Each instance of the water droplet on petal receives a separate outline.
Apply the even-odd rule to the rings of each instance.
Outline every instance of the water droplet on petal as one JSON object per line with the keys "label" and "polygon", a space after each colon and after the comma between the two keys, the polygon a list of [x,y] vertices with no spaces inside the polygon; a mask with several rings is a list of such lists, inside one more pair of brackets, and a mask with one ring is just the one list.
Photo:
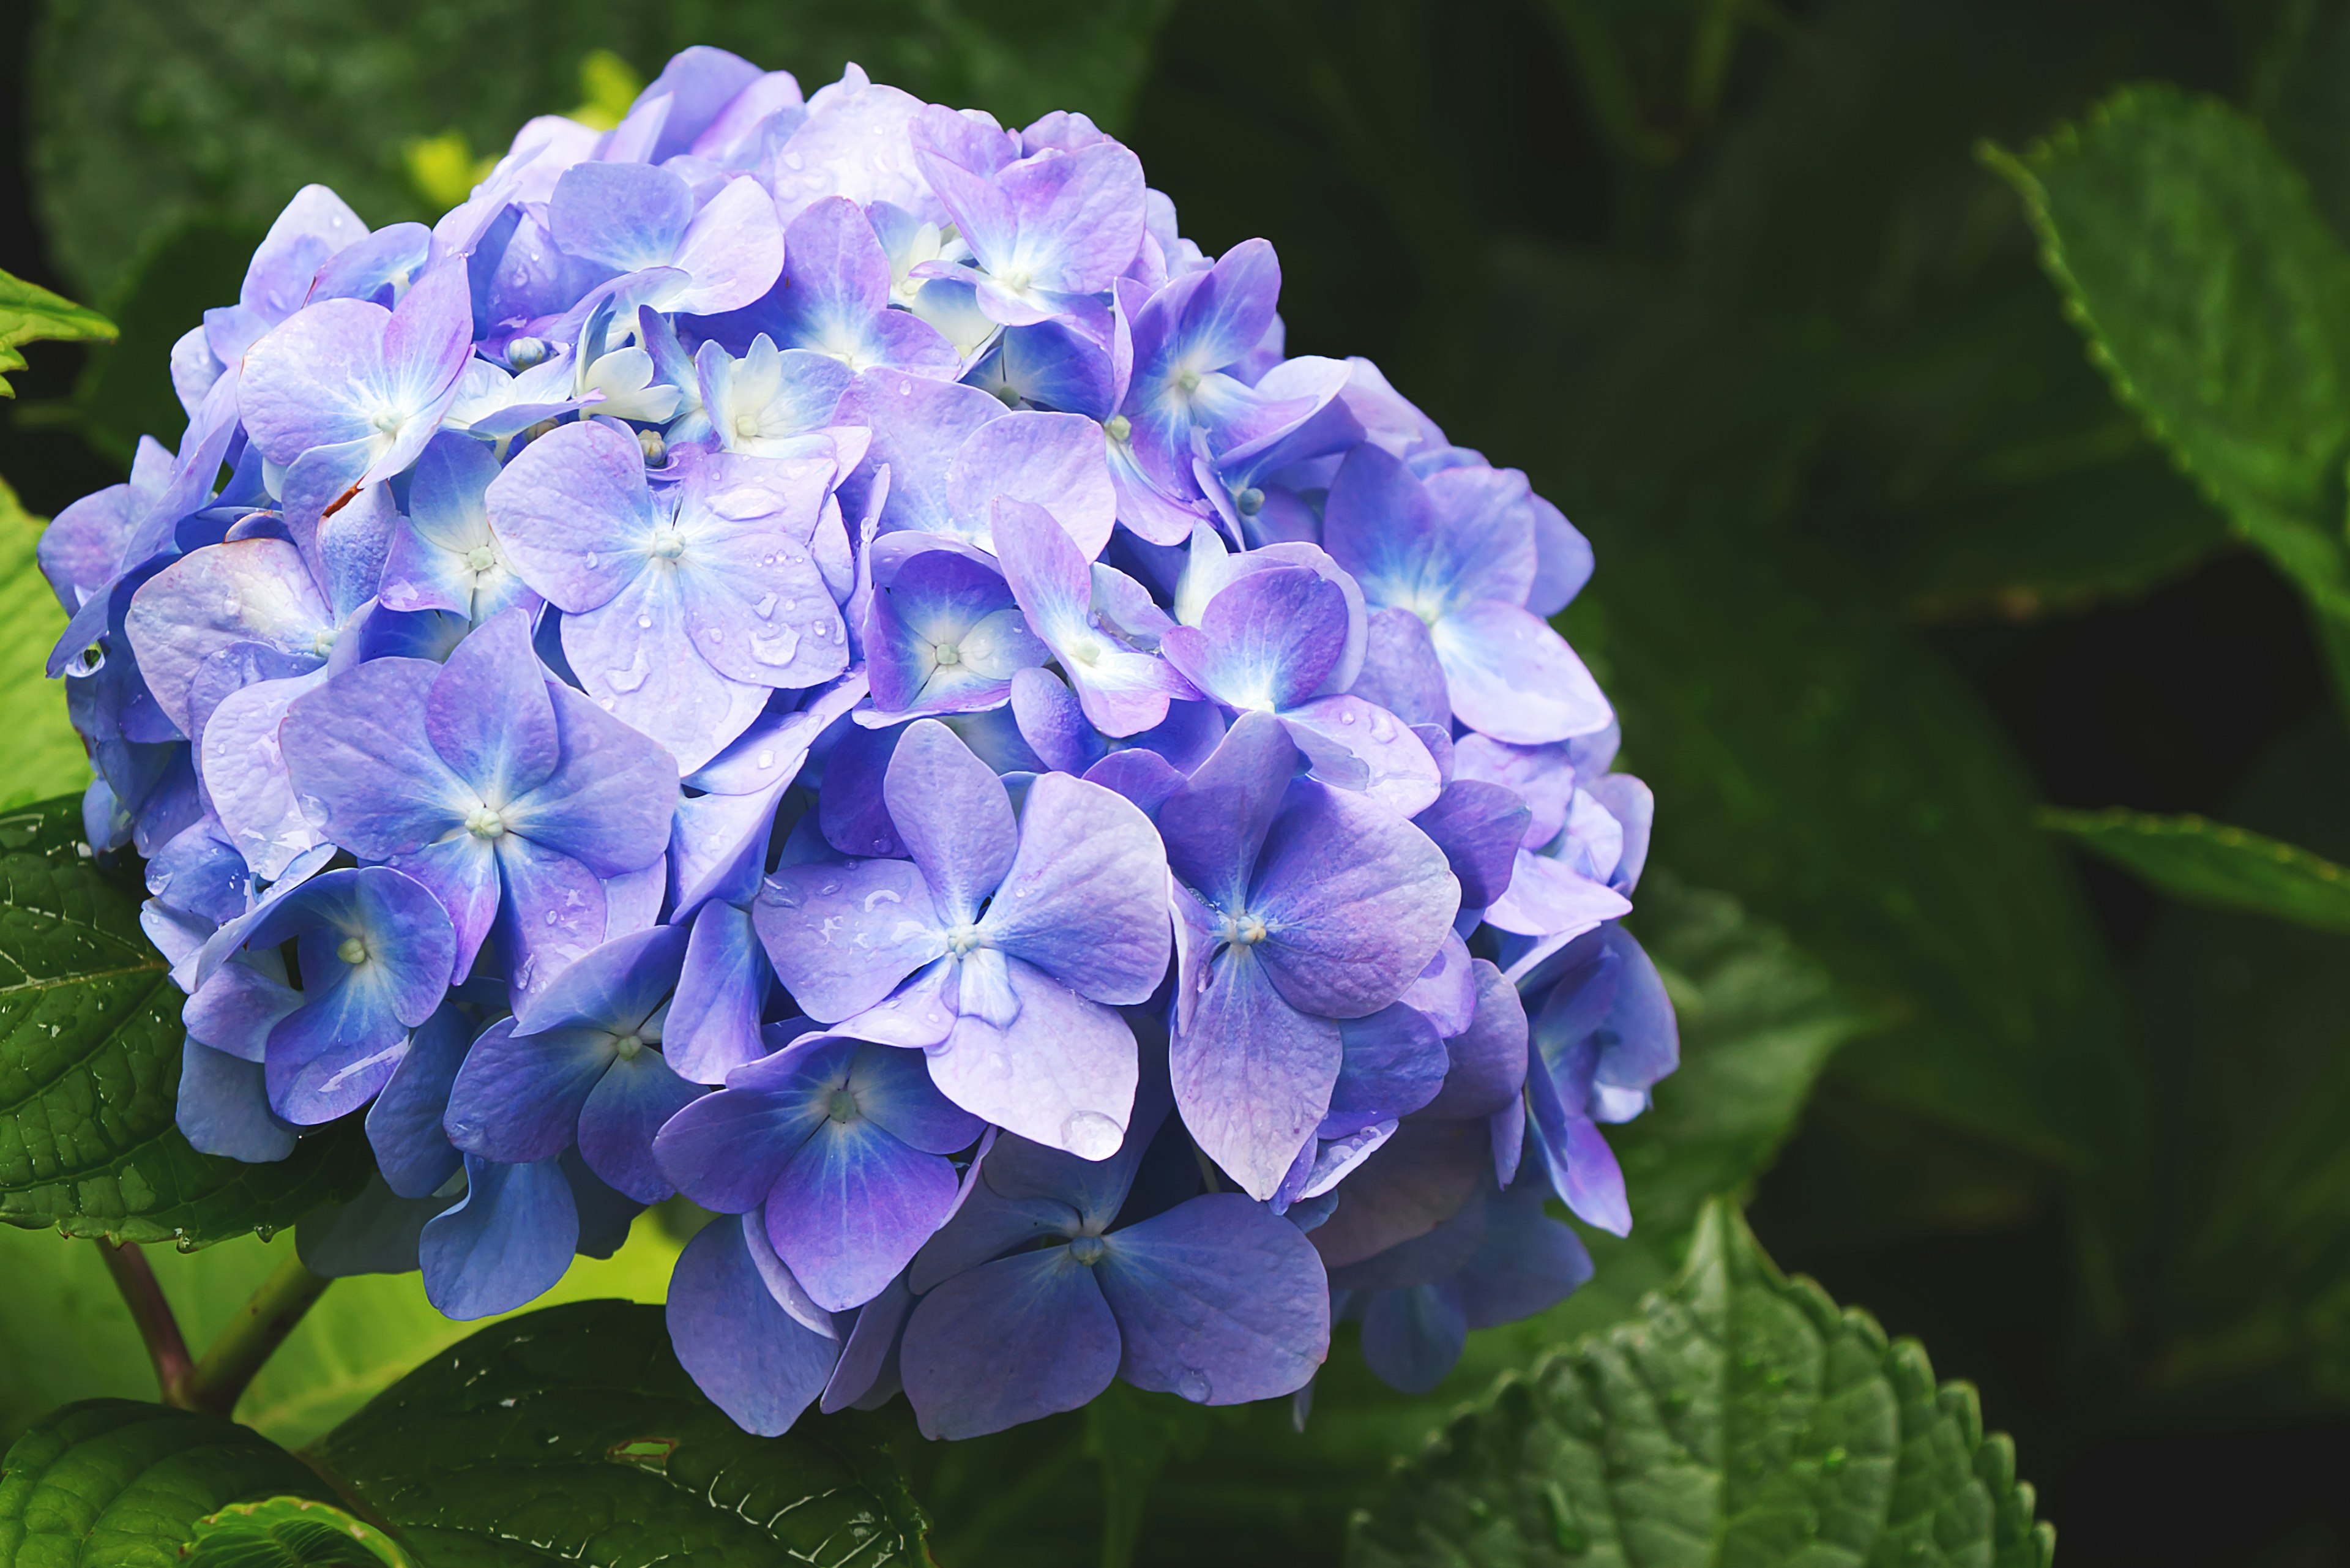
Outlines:
{"label": "water droplet on petal", "polygon": [[775,754],[772,748],[762,748],[756,754],[754,760],[756,767],[762,770],[769,769],[775,765]]}
{"label": "water droplet on petal", "polygon": [[1212,1383],[1204,1371],[1197,1368],[1186,1368],[1178,1377],[1175,1392],[1187,1400],[1203,1405],[1212,1397]]}
{"label": "water droplet on petal", "polygon": [[790,663],[796,653],[800,640],[798,632],[787,625],[778,625],[770,632],[754,633],[750,639],[751,650],[754,659],[761,663],[772,666],[781,666]]}
{"label": "water droplet on petal", "polygon": [[637,625],[641,629],[650,629],[653,624],[651,617],[648,614],[640,614],[637,619]]}
{"label": "water droplet on petal", "polygon": [[1116,1121],[1102,1113],[1089,1110],[1078,1110],[1069,1114],[1061,1126],[1061,1143],[1066,1150],[1087,1159],[1104,1159],[1116,1153],[1123,1140],[1123,1131]]}
{"label": "water droplet on petal", "polygon": [[762,618],[766,618],[772,616],[777,601],[777,596],[773,593],[763,595],[754,607],[755,613]]}
{"label": "water droplet on petal", "polygon": [[[605,680],[614,691],[623,694],[634,693],[644,686],[650,672],[650,663],[645,649],[639,647],[628,669],[605,671]],[[612,705],[608,699],[604,706],[608,708]]]}

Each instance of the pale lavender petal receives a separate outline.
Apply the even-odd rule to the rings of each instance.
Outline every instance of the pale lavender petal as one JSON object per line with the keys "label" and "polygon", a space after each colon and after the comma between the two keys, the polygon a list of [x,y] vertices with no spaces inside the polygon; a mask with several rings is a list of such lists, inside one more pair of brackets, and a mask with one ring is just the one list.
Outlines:
{"label": "pale lavender petal", "polygon": [[1537,567],[1524,604],[1531,612],[1546,619],[1557,614],[1574,598],[1593,574],[1594,559],[1590,544],[1553,504],[1538,496],[1528,496],[1534,514]]}
{"label": "pale lavender petal", "polygon": [[770,877],[753,909],[755,927],[779,978],[803,1011],[820,1021],[839,1021],[879,1002],[909,974],[946,952],[946,943],[929,888],[917,867],[901,860],[868,861],[784,867]]}
{"label": "pale lavender petal", "polygon": [[198,760],[207,793],[225,835],[260,879],[276,880],[295,857],[323,841],[298,805],[278,742],[278,729],[291,702],[326,681],[324,669],[307,675],[255,682],[224,698],[203,723]]}
{"label": "pale lavender petal", "polygon": [[759,1023],[771,972],[749,910],[712,899],[693,915],[690,939],[674,998],[663,1027],[663,1052],[675,1070],[692,1082],[714,1085],[724,1082],[729,1071],[764,1054]]}
{"label": "pale lavender petal", "polygon": [[1290,1393],[1310,1381],[1327,1355],[1330,1323],[1328,1287],[1320,1257],[1297,1227],[1234,1194],[1212,1194],[1191,1199],[1157,1217],[1111,1234],[1097,1278],[1118,1325],[1124,1349],[1118,1373],[1129,1384],[1210,1405],[1235,1404]]}
{"label": "pale lavender petal", "polygon": [[1185,776],[1155,752],[1134,748],[1113,753],[1087,769],[1083,776],[1089,783],[1097,784],[1124,796],[1148,815],[1153,816],[1167,801],[1181,791],[1186,782]]}
{"label": "pale lavender petal", "polygon": [[1523,935],[1555,938],[1579,933],[1629,912],[1631,904],[1608,886],[1581,876],[1562,860],[1521,850],[1516,855],[1513,877],[1506,892],[1486,909],[1486,920],[1499,929]]}
{"label": "pale lavender petal", "polygon": [[1455,715],[1468,725],[1496,739],[1523,744],[1558,741],[1603,730],[1613,720],[1612,709],[1589,671],[1557,633],[1524,609],[1494,600],[1479,600],[1454,608],[1431,628],[1437,654],[1444,665]]}
{"label": "pale lavender petal", "polygon": [[1329,1018],[1309,1016],[1284,1002],[1253,950],[1233,947],[1218,957],[1189,1020],[1174,1033],[1170,1060],[1176,1102],[1201,1149],[1253,1197],[1269,1199],[1327,1110],[1342,1062],[1339,1026]]}
{"label": "pale lavender petal", "polygon": [[1105,742],[1085,719],[1080,703],[1066,685],[1048,671],[1034,668],[1016,672],[1010,684],[1010,703],[1022,734],[1042,760],[1057,771],[1081,774],[1104,756]]}
{"label": "pale lavender petal", "polygon": [[745,176],[733,179],[695,213],[669,263],[684,271],[691,280],[680,291],[663,300],[664,307],[682,314],[711,315],[743,308],[764,296],[782,273],[785,237],[773,201],[755,180]]}
{"label": "pale lavender petal", "polygon": [[222,965],[183,1004],[181,1019],[191,1038],[224,1054],[255,1064],[262,1062],[268,1035],[279,1021],[304,1003],[302,993],[257,968],[255,960],[234,960]]}
{"label": "pale lavender petal", "polygon": [[589,697],[627,725],[659,742],[675,758],[678,771],[691,774],[715,756],[754,722],[768,699],[768,687],[724,675],[702,657],[694,643],[679,573],[656,567],[622,585],[613,597],[586,614],[564,616],[560,629],[565,653]]}
{"label": "pale lavender petal", "polygon": [[1166,972],[1171,938],[1165,907],[1166,861],[1159,836],[1139,809],[1112,791],[1059,773],[1038,777],[1029,791],[1017,853],[980,927],[993,946],[1045,971],[1093,1000],[1114,1005],[1147,1002]]}
{"label": "pale lavender petal", "polygon": [[184,556],[138,587],[123,622],[140,669],[159,706],[184,735],[189,732],[188,689],[197,668],[210,654],[238,642],[255,642],[290,653],[323,659],[335,622],[296,547],[282,539],[253,538],[219,544]]}
{"label": "pale lavender petal", "polygon": [[487,842],[466,833],[391,857],[390,866],[425,887],[450,914],[456,938],[451,981],[460,984],[469,976],[481,947],[492,928],[503,896],[496,853]]}
{"label": "pale lavender petal", "polygon": [[1295,782],[1259,857],[1249,906],[1274,933],[1260,948],[1270,980],[1294,1007],[1331,1017],[1363,1017],[1396,1000],[1432,958],[1459,909],[1459,886],[1437,846],[1417,829],[1378,803],[1308,781]]}
{"label": "pale lavender petal", "polygon": [[1313,778],[1373,798],[1401,816],[1412,817],[1438,800],[1443,786],[1442,771],[1420,737],[1393,715],[1356,695],[1318,697],[1280,715],[1294,742],[1309,761]]}
{"label": "pale lavender petal", "polygon": [[930,1073],[942,1094],[965,1111],[1034,1141],[1091,1159],[1103,1159],[1118,1149],[1130,1115],[1139,1075],[1133,1033],[1120,1013],[1080,996],[1042,971],[1014,959],[1006,962],[1009,987],[1017,1004],[1016,1016],[1001,1027],[966,1010],[945,1043],[930,1052]]}
{"label": "pale lavender petal", "polygon": [[608,921],[608,908],[602,886],[593,870],[577,860],[511,832],[494,842],[505,897],[497,930],[502,954],[507,963],[510,995],[517,1004],[560,975],[572,962],[602,941]]}
{"label": "pale lavender petal", "polygon": [[1448,725],[1452,711],[1443,667],[1437,658],[1427,623],[1409,608],[1386,607],[1370,612],[1367,622],[1367,646],[1362,668],[1349,690],[1357,695],[1390,711],[1408,724]]}
{"label": "pale lavender petal", "polygon": [[1633,1224],[1621,1169],[1602,1132],[1589,1118],[1564,1106],[1548,1072],[1534,1072],[1528,1076],[1529,1103],[1540,1146],[1555,1191],[1576,1217],[1599,1229],[1618,1236],[1627,1235]]}
{"label": "pale lavender petal", "polygon": [[887,368],[861,371],[840,417],[846,419],[852,408],[872,430],[868,463],[889,468],[890,483],[882,516],[884,528],[953,534],[956,530],[947,497],[949,469],[965,440],[981,426],[1005,416],[1004,407],[986,391]]}
{"label": "pale lavender petal", "polygon": [[908,726],[889,763],[883,789],[892,821],[928,885],[943,920],[957,924],[976,919],[980,904],[1003,881],[1019,845],[1011,803],[1001,781],[950,729],[936,720],[920,720]]}
{"label": "pale lavender petal", "polygon": [[861,1115],[910,1147],[928,1154],[947,1155],[967,1149],[981,1137],[985,1125],[945,1098],[931,1081],[922,1054],[903,1049],[867,1045],[857,1050],[850,1061],[847,1083]]}
{"label": "pale lavender petal", "polygon": [[608,602],[645,566],[640,545],[653,529],[653,504],[645,477],[644,455],[635,441],[599,422],[584,421],[561,427],[525,447],[488,486],[484,501],[490,526],[512,567],[530,587],[569,615],[592,610]]}
{"label": "pale lavender petal", "polygon": [[948,472],[944,496],[958,533],[984,545],[990,544],[991,504],[1001,496],[1038,504],[1053,515],[1089,561],[1107,544],[1115,520],[1116,500],[1105,453],[1105,440],[1099,424],[1079,414],[1022,410],[982,425],[964,441]]}
{"label": "pale lavender petal", "polygon": [[448,659],[425,700],[424,728],[439,757],[485,801],[504,804],[525,796],[547,781],[561,755],[556,715],[546,680],[533,649],[529,614],[518,608],[508,610],[473,631]]}

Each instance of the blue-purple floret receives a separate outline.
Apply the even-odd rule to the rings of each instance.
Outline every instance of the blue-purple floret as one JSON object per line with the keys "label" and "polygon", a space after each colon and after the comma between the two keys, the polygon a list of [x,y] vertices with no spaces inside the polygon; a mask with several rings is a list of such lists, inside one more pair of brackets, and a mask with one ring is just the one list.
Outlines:
{"label": "blue-purple floret", "polygon": [[439,223],[373,230],[322,186],[299,192],[255,254],[242,292],[172,350],[186,432],[57,519],[39,558],[71,621],[52,659],[98,775],[84,808],[93,846],[145,857],[148,929],[187,995],[179,1124],[201,1150],[260,1162],[356,1119],[379,1165],[368,1194],[304,1224],[305,1256],[330,1273],[417,1269],[443,1313],[471,1318],[523,1305],[672,1194],[715,1213],[680,1257],[668,1307],[679,1355],[712,1397],[754,1431],[904,1393],[926,1433],[969,1437],[1085,1404],[1115,1379],[1209,1404],[1304,1395],[1346,1319],[1380,1376],[1416,1391],[1446,1376],[1469,1330],[1544,1311],[1591,1274],[1578,1233],[1547,1208],[1621,1235],[1633,1210],[1604,1129],[1638,1115],[1679,1056],[1665,981],[1624,925],[1648,846],[1649,793],[1612,765],[1618,733],[1607,696],[1550,622],[1592,573],[1586,541],[1515,472],[1454,445],[1366,360],[1286,355],[1270,244],[1203,255],[1128,149],[1072,113],[1014,130],[847,74],[807,98],[792,78],[703,47],[681,54],[611,131],[542,118]]}

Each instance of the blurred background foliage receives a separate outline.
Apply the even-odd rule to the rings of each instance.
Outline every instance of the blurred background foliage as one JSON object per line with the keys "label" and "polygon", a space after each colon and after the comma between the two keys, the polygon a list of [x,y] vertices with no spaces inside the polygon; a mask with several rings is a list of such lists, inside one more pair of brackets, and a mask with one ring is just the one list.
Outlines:
{"label": "blurred background foliage", "polygon": [[[1524,469],[1595,540],[1600,572],[1565,623],[1623,707],[1627,760],[1659,792],[1658,880],[1636,919],[1682,1004],[1689,1063],[1623,1141],[1638,1227],[1628,1243],[1595,1242],[1599,1280],[1543,1321],[1484,1334],[1434,1398],[1386,1395],[1342,1345],[1301,1438],[1280,1409],[1208,1413],[1123,1397],[984,1443],[913,1448],[941,1561],[1090,1561],[1105,1518],[1142,1518],[1141,1561],[1332,1561],[1343,1520],[1451,1406],[1536,1348],[1613,1320],[1669,1274],[1705,1196],[1737,1194],[1773,1255],[1925,1342],[2016,1439],[2070,1563],[2350,1563],[2350,954],[2340,937],[2168,902],[2036,826],[2036,806],[2200,812],[2350,861],[2350,744],[2301,600],[2115,398],[2060,307],[2017,195],[1980,156],[1985,140],[2020,150],[2127,82],[2167,80],[2243,109],[2305,176],[2322,223],[2350,235],[2350,2],[2336,0],[417,0],[395,9],[286,0],[51,0],[5,13],[14,110],[0,173],[0,266],[102,306],[123,328],[111,348],[40,347],[0,421],[0,467],[35,517],[118,475],[138,434],[176,435],[163,350],[204,306],[230,300],[259,230],[299,183],[332,183],[373,223],[427,215],[530,113],[609,111],[677,46],[711,41],[821,85],[848,58],[922,95],[1022,119],[1055,105],[1084,109],[1127,138],[1209,251],[1262,233],[1280,250],[1291,350],[1370,356],[1460,441]],[[49,689],[22,680],[0,693],[0,722],[29,742],[0,795],[47,794],[78,782]],[[340,1328],[345,1383],[421,1355],[412,1301],[384,1285],[406,1328]],[[73,1317],[87,1284],[37,1235],[6,1241],[5,1276]],[[2314,506],[2340,534],[2343,433],[2311,449]],[[0,587],[0,639],[47,645],[46,602]],[[0,1422],[12,1429],[56,1393],[0,1369]],[[1141,1517],[1133,1469],[1091,1459],[1142,1452],[1166,1466]],[[0,566],[27,550],[24,524],[0,499]],[[0,1364],[35,1362],[11,1339],[36,1320],[0,1314]],[[130,1345],[88,1345],[119,1386]]]}

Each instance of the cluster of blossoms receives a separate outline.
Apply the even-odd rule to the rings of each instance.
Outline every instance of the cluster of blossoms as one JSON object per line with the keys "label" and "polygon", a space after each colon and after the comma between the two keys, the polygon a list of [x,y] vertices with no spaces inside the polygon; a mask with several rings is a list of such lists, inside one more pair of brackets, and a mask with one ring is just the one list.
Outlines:
{"label": "cluster of blossoms", "polygon": [[715,1213],[679,1261],[668,1311],[680,1357],[715,1400],[753,1430],[904,1391],[927,1433],[968,1436],[1087,1403],[1114,1378],[1217,1404],[1303,1391],[1345,1317],[1390,1382],[1433,1386],[1471,1328],[1540,1311],[1588,1277],[1588,1256],[1545,1199],[1619,1234],[1630,1217],[1602,1126],[1638,1115],[1679,1048],[1659,975],[1621,925],[1648,839],[1648,792],[1610,767],[1617,731],[1604,694],[1548,624],[1591,570],[1586,542],[1515,473],[1453,445],[1366,361],[1284,355],[1275,255],[1261,239],[1205,257],[1127,148],[1065,112],[1014,132],[848,73],[814,95],[720,50],[676,57],[615,130],[537,119],[461,208],[374,232],[323,187],[296,196],[254,257],[240,296],[177,344],[171,367],[190,421],[176,453],[145,441],[129,483],[78,502],[44,536],[40,560],[72,621],[54,660],[98,774],[85,809],[92,845],[146,857],[147,927],[187,994],[179,1123],[198,1148],[257,1162],[359,1116],[380,1172],[366,1198],[304,1224],[304,1255],[325,1272],[421,1267],[431,1300],[458,1318],[515,1308],[675,1193]]}

